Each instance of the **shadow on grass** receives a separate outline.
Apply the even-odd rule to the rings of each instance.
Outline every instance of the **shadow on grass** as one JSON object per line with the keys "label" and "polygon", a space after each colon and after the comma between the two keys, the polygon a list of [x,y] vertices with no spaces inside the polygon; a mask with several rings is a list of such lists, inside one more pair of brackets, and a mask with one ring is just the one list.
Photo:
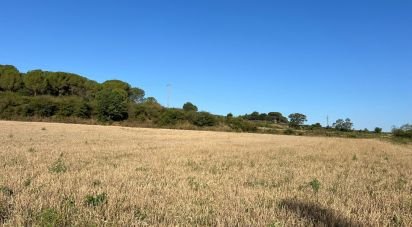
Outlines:
{"label": "shadow on grass", "polygon": [[314,203],[303,202],[295,199],[286,199],[281,202],[281,207],[285,209],[294,213],[303,218],[308,219],[316,226],[331,226],[335,227],[348,226],[366,226],[359,223],[348,219],[342,215],[331,209],[326,208]]}

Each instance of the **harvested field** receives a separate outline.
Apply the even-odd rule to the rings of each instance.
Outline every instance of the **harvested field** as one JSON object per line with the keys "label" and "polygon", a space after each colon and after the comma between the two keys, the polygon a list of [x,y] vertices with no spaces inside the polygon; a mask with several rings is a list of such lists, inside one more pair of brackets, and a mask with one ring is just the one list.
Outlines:
{"label": "harvested field", "polygon": [[67,226],[71,225],[142,226],[146,225],[215,226],[306,226],[310,225],[377,226],[412,226],[412,146],[395,144],[375,139],[350,139],[191,131],[134,128],[48,123],[39,123],[0,121],[0,224],[7,226],[36,225]]}

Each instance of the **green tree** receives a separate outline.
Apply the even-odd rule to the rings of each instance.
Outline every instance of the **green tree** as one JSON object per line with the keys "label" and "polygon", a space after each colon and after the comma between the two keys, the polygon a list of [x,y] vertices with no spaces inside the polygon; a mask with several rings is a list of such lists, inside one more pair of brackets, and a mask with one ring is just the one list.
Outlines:
{"label": "green tree", "polygon": [[279,112],[270,112],[266,115],[268,115],[267,119],[268,121],[272,121],[276,123],[288,123],[288,119],[285,117]]}
{"label": "green tree", "polygon": [[398,128],[393,128],[392,132],[395,137],[400,137],[412,139],[412,125],[410,124],[406,124]]}
{"label": "green tree", "polygon": [[144,101],[145,91],[139,88],[134,87],[129,90],[129,99],[134,102],[137,103],[142,103]]}
{"label": "green tree", "polygon": [[58,110],[58,105],[52,97],[45,96],[47,97],[31,97],[29,102],[27,106],[25,106],[26,110],[24,112],[29,116],[34,115],[42,117],[50,117],[54,115],[55,115]]}
{"label": "green tree", "polygon": [[160,117],[159,121],[157,123],[160,125],[176,125],[178,122],[186,120],[185,119],[185,115],[181,110],[175,109],[166,109]]}
{"label": "green tree", "polygon": [[378,127],[377,126],[374,130],[374,132],[378,134],[382,133],[382,128]]}
{"label": "green tree", "polygon": [[144,102],[147,103],[154,103],[158,104],[158,102],[156,98],[152,97],[148,97],[144,99]]}
{"label": "green tree", "polygon": [[35,96],[37,95],[46,94],[46,93],[48,89],[48,82],[46,78],[45,74],[46,73],[41,70],[32,70],[27,73],[23,78],[24,83],[25,87],[29,90],[31,94]]}
{"label": "green tree", "polygon": [[304,124],[307,120],[307,119],[306,115],[299,113],[293,113],[288,116],[289,118],[289,126],[295,128],[299,127]]}
{"label": "green tree", "polygon": [[131,87],[128,83],[118,80],[108,80],[102,83],[103,90],[104,89],[111,90],[116,89],[120,89],[126,91],[129,95],[129,89],[130,91]]}
{"label": "green tree", "polygon": [[20,73],[14,66],[8,65],[0,65],[0,90],[10,91],[14,92],[19,90],[24,87],[23,86],[23,81]]}
{"label": "green tree", "polygon": [[200,113],[195,113],[192,119],[191,118],[191,123],[197,126],[203,127],[208,126],[213,126],[217,124],[217,120],[216,117],[211,114],[207,112],[198,112]]}
{"label": "green tree", "polygon": [[142,121],[140,122],[150,121],[155,122],[153,121],[158,121],[161,114],[162,114],[163,108],[161,105],[155,102],[144,102],[133,106],[135,107],[132,110],[132,117],[133,117],[137,120]]}
{"label": "green tree", "polygon": [[353,126],[353,124],[349,118],[344,119],[346,120],[340,119],[336,120],[336,121],[337,122],[333,123],[332,128],[335,128],[336,130],[343,131],[351,131]]}
{"label": "green tree", "polygon": [[197,112],[198,110],[197,106],[196,106],[190,102],[186,102],[183,106],[183,110],[187,112],[192,111]]}
{"label": "green tree", "polygon": [[97,103],[97,112],[99,120],[104,121],[119,121],[124,120],[128,118],[127,93],[121,89],[115,89],[111,90],[107,89],[103,89],[97,93],[96,99]]}

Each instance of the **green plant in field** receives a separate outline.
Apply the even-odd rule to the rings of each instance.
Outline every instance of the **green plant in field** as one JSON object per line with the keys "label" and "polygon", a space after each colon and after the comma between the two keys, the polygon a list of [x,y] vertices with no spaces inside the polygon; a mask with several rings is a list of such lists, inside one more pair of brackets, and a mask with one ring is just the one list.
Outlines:
{"label": "green plant in field", "polygon": [[147,216],[146,212],[142,209],[140,208],[136,208],[134,211],[134,216],[137,220],[142,221],[144,221],[147,217]]}
{"label": "green plant in field", "polygon": [[25,187],[27,187],[31,185],[32,180],[33,179],[30,178],[26,179],[23,183]]}
{"label": "green plant in field", "polygon": [[1,186],[0,189],[1,192],[6,196],[12,196],[14,194],[13,190],[9,187],[5,186]]}
{"label": "green plant in field", "polygon": [[66,207],[75,207],[76,204],[74,198],[70,196],[67,196],[63,198],[62,205]]}
{"label": "green plant in field", "polygon": [[0,225],[1,225],[6,222],[6,220],[10,217],[11,213],[11,208],[10,204],[9,204],[5,201],[4,200],[0,200]]}
{"label": "green plant in field", "polygon": [[407,182],[402,175],[401,177],[399,177],[395,184],[395,186],[398,190],[402,190],[405,186],[407,183]]}
{"label": "green plant in field", "polygon": [[320,188],[321,184],[318,179],[314,178],[310,183],[309,181],[309,184],[314,192],[314,193],[318,193],[318,192]]}
{"label": "green plant in field", "polygon": [[149,170],[149,168],[141,166],[139,168],[138,166],[135,170],[139,172],[145,172]]}
{"label": "green plant in field", "polygon": [[55,209],[51,208],[48,208],[41,211],[41,212],[37,214],[37,216],[36,220],[38,225],[41,226],[53,227],[54,226],[59,226],[60,219],[60,215],[59,214]]}
{"label": "green plant in field", "polygon": [[99,180],[94,180],[92,183],[93,186],[96,187],[101,185],[103,183]]}
{"label": "green plant in field", "polygon": [[53,166],[50,166],[49,171],[55,173],[63,173],[67,171],[67,168],[63,160],[63,154],[61,154],[59,158],[51,165]]}
{"label": "green plant in field", "polygon": [[37,151],[35,149],[31,147],[31,148],[28,149],[28,152],[31,153],[35,153]]}
{"label": "green plant in field", "polygon": [[94,207],[107,203],[107,194],[105,193],[100,193],[102,194],[92,195],[87,195],[85,199],[85,204],[88,206],[92,206]]}
{"label": "green plant in field", "polygon": [[271,223],[267,226],[270,227],[282,227],[283,226],[282,223],[276,221]]}
{"label": "green plant in field", "polygon": [[356,155],[357,154],[353,155],[352,159],[353,161],[357,161],[358,159]]}
{"label": "green plant in field", "polygon": [[402,217],[396,214],[392,217],[392,222],[394,226],[403,226],[403,221]]}

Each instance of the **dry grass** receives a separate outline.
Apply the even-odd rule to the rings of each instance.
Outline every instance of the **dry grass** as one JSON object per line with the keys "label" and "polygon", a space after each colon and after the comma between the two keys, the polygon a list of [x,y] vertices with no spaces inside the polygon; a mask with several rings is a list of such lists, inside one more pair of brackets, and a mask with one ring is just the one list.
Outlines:
{"label": "dry grass", "polygon": [[191,131],[128,128],[120,127],[76,125],[52,123],[29,123],[0,121],[0,223],[10,226],[29,225],[109,225],[135,225],[266,226],[325,225],[412,226],[412,146],[398,145],[376,140],[302,137]]}

